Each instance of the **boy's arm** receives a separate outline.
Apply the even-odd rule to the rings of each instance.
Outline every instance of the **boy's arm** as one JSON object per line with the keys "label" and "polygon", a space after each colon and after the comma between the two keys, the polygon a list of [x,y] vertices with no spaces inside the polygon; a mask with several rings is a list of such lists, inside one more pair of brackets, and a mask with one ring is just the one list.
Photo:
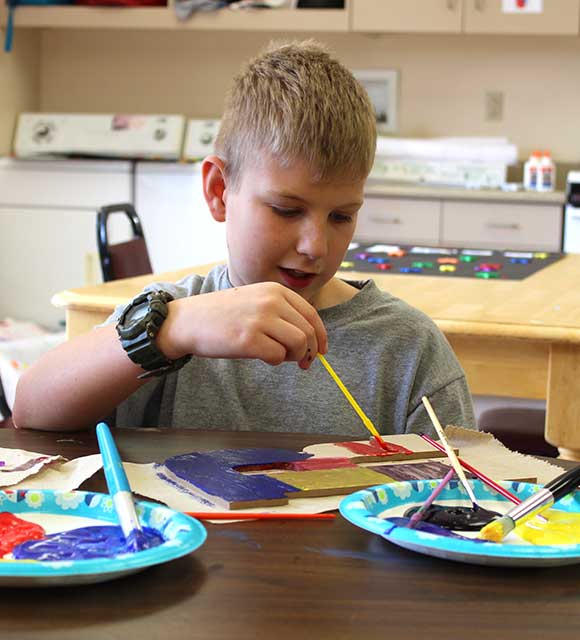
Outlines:
{"label": "boy's arm", "polygon": [[[189,355],[214,358],[256,358],[273,365],[288,361],[295,361],[308,370],[317,352],[327,353],[327,340],[325,328],[316,310],[296,293],[276,283],[261,283],[237,288],[178,299],[168,304],[168,314],[156,338],[156,346],[170,361]],[[147,381],[138,379],[143,370],[131,361],[120,344],[113,324],[76,338],[47,353],[25,372],[18,383],[13,415],[16,427],[52,430],[69,430],[86,428],[110,414],[118,405]]]}
{"label": "boy's arm", "polygon": [[18,427],[51,430],[70,430],[86,428],[112,413],[116,406],[146,382],[137,378],[144,371],[131,361],[120,345],[114,324],[93,331],[73,339],[46,353],[22,374],[17,386],[13,414],[14,425]]}

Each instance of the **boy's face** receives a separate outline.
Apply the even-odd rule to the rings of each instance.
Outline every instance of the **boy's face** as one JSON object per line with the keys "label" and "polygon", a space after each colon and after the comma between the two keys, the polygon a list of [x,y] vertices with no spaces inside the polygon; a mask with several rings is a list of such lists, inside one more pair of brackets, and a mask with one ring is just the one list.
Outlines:
{"label": "boy's face", "polygon": [[304,163],[297,162],[289,168],[281,168],[275,160],[244,170],[237,188],[233,191],[226,189],[223,196],[229,254],[229,271],[233,286],[269,281],[282,283],[315,305],[319,294],[335,274],[353,237],[357,214],[363,202],[364,179],[351,182],[337,179],[326,182],[313,182],[310,171]]}

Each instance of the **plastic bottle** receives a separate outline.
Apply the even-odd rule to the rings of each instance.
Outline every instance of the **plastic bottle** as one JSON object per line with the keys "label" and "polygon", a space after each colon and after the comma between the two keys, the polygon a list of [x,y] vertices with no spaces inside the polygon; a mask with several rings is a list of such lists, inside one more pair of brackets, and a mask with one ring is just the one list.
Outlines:
{"label": "plastic bottle", "polygon": [[524,173],[523,182],[525,190],[536,190],[538,185],[539,170],[541,163],[542,155],[539,151],[534,151],[524,165]]}
{"label": "plastic bottle", "polygon": [[537,191],[551,191],[555,189],[556,168],[549,151],[544,151],[541,158],[537,178]]}

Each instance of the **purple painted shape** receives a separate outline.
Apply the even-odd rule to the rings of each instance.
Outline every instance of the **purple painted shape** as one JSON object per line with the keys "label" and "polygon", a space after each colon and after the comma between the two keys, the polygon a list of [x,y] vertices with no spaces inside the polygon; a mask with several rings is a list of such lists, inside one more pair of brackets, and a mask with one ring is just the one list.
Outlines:
{"label": "purple painted shape", "polygon": [[[447,474],[450,468],[449,466],[437,461],[429,461],[402,465],[394,464],[368,467],[373,471],[383,474],[397,481],[426,480],[441,479]],[[467,471],[465,476],[470,477],[470,475]]]}
{"label": "purple painted shape", "polygon": [[265,475],[243,475],[234,469],[240,467],[292,462],[309,458],[311,454],[282,449],[256,448],[258,449],[241,449],[219,450],[207,452],[194,452],[168,458],[164,463],[165,468],[179,479],[196,487],[208,495],[217,497],[227,502],[245,502],[261,500],[276,500],[285,499],[289,493],[296,492],[297,488]]}

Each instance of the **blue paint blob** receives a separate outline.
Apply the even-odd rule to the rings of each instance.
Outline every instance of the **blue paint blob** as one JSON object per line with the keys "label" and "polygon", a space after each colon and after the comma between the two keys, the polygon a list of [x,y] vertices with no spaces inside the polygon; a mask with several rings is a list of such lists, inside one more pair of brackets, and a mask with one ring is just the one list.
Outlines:
{"label": "blue paint blob", "polygon": [[[416,525],[413,530],[451,538],[465,540],[477,543],[483,543],[488,542],[484,540],[460,535],[440,526],[423,521],[419,521]],[[409,526],[410,518],[406,517],[390,517],[384,519],[385,523],[393,525],[384,531],[386,535],[390,535],[396,527],[401,527],[406,528]]]}
{"label": "blue paint blob", "polygon": [[158,546],[163,543],[164,539],[160,533],[153,529],[145,527],[138,538],[125,539],[122,529],[118,526],[97,525],[80,528],[48,535],[44,538],[25,542],[15,547],[12,552],[15,559],[25,559],[41,561],[63,561],[82,560],[98,558],[110,558],[133,552],[137,549],[142,550]]}

